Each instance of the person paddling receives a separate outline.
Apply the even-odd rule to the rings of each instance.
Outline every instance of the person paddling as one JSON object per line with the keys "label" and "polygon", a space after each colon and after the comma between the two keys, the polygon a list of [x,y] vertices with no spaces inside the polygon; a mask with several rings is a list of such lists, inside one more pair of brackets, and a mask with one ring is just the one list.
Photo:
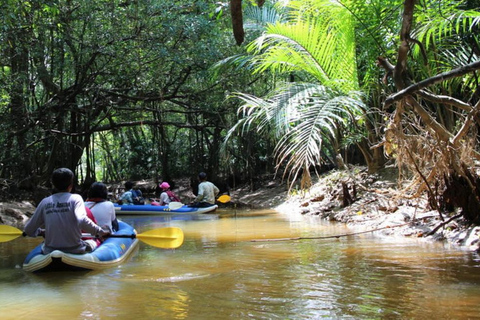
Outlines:
{"label": "person paddling", "polygon": [[198,187],[198,192],[197,196],[194,200],[189,206],[192,207],[206,207],[214,205],[216,197],[219,193],[219,189],[211,182],[207,181],[207,175],[205,172],[201,172],[198,176],[200,183]]}
{"label": "person paddling", "polygon": [[96,242],[93,240],[82,240],[82,229],[90,233],[98,238],[103,238],[111,233],[104,230],[87,217],[86,208],[82,197],[78,194],[72,194],[74,173],[68,168],[58,168],[52,174],[51,181],[54,187],[54,193],[50,196],[43,199],[37,207],[33,215],[25,226],[24,233],[31,237],[41,236],[44,234],[45,238],[42,251],[45,254],[58,250],[69,253],[80,254],[93,251],[96,247]]}

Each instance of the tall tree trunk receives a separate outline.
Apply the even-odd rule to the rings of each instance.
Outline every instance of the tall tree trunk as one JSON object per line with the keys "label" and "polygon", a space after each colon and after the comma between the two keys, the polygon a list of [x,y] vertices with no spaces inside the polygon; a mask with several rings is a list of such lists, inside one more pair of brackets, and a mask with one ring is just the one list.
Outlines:
{"label": "tall tree trunk", "polygon": [[31,165],[31,158],[28,154],[27,145],[27,136],[26,138],[29,117],[26,108],[25,104],[29,82],[28,48],[26,47],[28,36],[28,30],[22,27],[21,29],[14,29],[9,35],[8,41],[10,50],[8,52],[10,60],[11,72],[10,80],[11,84],[9,111],[11,129],[7,143],[4,147],[5,157],[12,165],[5,168],[6,172],[3,172],[2,176],[15,176],[24,178],[28,178],[32,174]]}
{"label": "tall tree trunk", "polygon": [[243,23],[242,0],[231,0],[230,3],[232,26],[234,35],[237,45],[241,45],[243,43],[245,34],[244,32]]}

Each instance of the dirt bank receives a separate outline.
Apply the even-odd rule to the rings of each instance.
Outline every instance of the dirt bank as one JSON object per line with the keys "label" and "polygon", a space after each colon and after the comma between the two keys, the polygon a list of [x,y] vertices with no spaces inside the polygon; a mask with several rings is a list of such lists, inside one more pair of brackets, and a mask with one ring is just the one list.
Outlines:
{"label": "dirt bank", "polygon": [[278,211],[318,216],[320,218],[344,223],[353,229],[352,233],[371,231],[379,236],[398,237],[413,237],[425,239],[425,241],[446,241],[460,248],[479,251],[480,245],[480,227],[468,225],[458,212],[440,215],[437,211],[429,209],[427,201],[424,197],[412,199],[405,198],[398,185],[395,170],[386,170],[375,175],[367,175],[365,168],[355,167],[348,171],[334,171],[320,178],[306,195],[291,196],[283,203],[276,208]]}

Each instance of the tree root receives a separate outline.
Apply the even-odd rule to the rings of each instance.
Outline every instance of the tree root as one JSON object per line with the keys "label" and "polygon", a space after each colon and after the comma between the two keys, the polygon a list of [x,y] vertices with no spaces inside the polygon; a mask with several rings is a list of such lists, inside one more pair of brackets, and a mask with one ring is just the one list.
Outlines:
{"label": "tree root", "polygon": [[462,215],[462,213],[461,213],[452,217],[446,221],[444,221],[441,223],[431,231],[427,233],[426,237],[427,236],[429,236],[435,234],[438,230],[452,221],[456,219],[461,217]]}
{"label": "tree root", "polygon": [[249,241],[253,242],[268,242],[281,241],[302,240],[327,239],[345,237],[368,233],[382,230],[387,229],[404,226],[409,224],[410,222],[407,223],[393,226],[391,226],[383,227],[365,231],[350,233],[331,236],[305,237],[297,237],[287,238],[265,239],[253,239]]}

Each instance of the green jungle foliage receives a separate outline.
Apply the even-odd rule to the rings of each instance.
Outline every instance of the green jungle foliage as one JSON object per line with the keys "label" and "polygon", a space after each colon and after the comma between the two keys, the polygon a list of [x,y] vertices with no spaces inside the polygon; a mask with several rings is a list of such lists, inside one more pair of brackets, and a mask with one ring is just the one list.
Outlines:
{"label": "green jungle foliage", "polygon": [[[253,180],[264,173],[281,173],[292,186],[299,181],[302,188],[309,188],[312,172],[320,172],[326,167],[346,168],[347,163],[366,164],[372,174],[389,162],[396,164],[404,177],[412,178],[413,187],[404,191],[412,196],[427,192],[434,209],[449,210],[441,202],[444,188],[473,172],[480,158],[477,142],[479,96],[477,72],[480,51],[478,35],[480,11],[477,1],[429,0],[350,0],[232,1],[228,2],[151,0],[31,1],[2,1],[2,29],[0,33],[0,98],[1,126],[0,177],[24,188],[46,183],[53,168],[65,166],[75,169],[82,182],[153,178],[158,180],[192,176],[202,169],[213,178],[235,177],[235,181]],[[468,189],[474,194],[476,182],[467,177]]]}
{"label": "green jungle foliage", "polygon": [[219,151],[223,136],[235,119],[235,102],[225,100],[225,92],[244,86],[250,81],[248,74],[236,73],[213,76],[209,69],[213,63],[240,50],[232,40],[227,7],[209,2],[147,1],[106,1],[102,0],[82,1],[10,1],[2,2],[2,17],[0,74],[2,145],[6,147],[0,151],[1,177],[22,181],[30,187],[46,181],[54,168],[64,166],[74,169],[85,180],[117,181],[130,179],[170,177],[196,175],[201,169],[215,175],[228,172],[229,168],[220,163]]}

